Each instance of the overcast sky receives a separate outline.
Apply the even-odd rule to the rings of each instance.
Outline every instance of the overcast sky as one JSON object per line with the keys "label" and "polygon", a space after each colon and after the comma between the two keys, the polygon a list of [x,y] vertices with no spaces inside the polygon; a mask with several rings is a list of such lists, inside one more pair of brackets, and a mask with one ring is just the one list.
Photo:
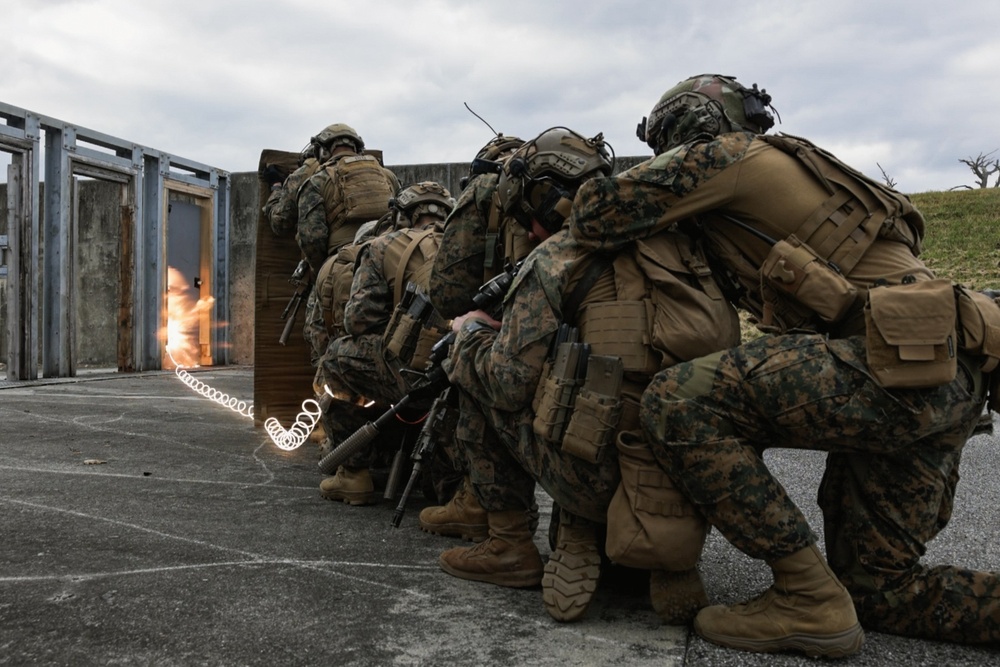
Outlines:
{"label": "overcast sky", "polygon": [[880,181],[879,164],[905,193],[941,190],[974,183],[972,172],[958,160],[1000,149],[1000,3],[995,0],[787,0],[734,2],[651,0],[465,0],[3,0],[0,4],[0,101],[232,172],[255,171],[262,148],[298,150],[325,125],[344,121],[357,129],[370,148],[382,149],[387,165],[470,160],[493,133],[462,106],[465,102],[499,132],[527,139],[556,124],[590,136],[602,131],[619,156],[649,155],[634,128],[667,88],[692,75],[715,71],[767,89],[783,121],[774,130],[805,136]]}

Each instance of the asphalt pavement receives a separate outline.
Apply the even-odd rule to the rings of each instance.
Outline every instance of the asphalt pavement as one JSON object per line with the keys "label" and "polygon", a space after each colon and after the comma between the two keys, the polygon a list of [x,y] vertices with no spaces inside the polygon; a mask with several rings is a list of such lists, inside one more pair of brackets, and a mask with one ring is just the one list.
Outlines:
{"label": "asphalt pavement", "polygon": [[[318,448],[310,442],[290,452],[279,449],[252,419],[197,393],[169,371],[128,375],[102,371],[81,372],[76,378],[0,383],[0,665],[802,665],[816,662],[796,655],[756,655],[724,649],[702,641],[687,628],[662,625],[649,605],[645,581],[633,571],[609,571],[584,621],[558,624],[545,613],[539,589],[515,590],[455,579],[437,568],[438,553],[462,542],[425,534],[417,528],[417,513],[427,501],[414,492],[399,529],[391,526],[395,500],[361,508],[324,500],[319,495]],[[951,562],[983,569],[1000,569],[1000,487],[994,482],[1000,450],[997,436],[980,435],[967,444],[953,521],[927,551],[927,563]],[[843,665],[1000,665],[1000,649],[957,646],[869,632],[861,653],[836,663]],[[746,599],[770,585],[768,568],[741,555],[713,532],[700,567],[712,602],[730,603]],[[772,449],[765,458],[817,528],[821,525],[814,499],[824,460],[820,453]],[[249,400],[253,393],[253,368],[231,367],[193,371],[196,382],[230,398]],[[539,491],[544,527],[552,503]],[[544,557],[549,551],[544,529],[535,538]]]}

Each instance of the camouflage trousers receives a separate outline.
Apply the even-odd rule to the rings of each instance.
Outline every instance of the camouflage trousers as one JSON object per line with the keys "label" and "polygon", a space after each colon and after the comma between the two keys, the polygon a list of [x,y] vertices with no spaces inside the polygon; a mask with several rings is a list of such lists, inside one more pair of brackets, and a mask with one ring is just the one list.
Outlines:
{"label": "camouflage trousers", "polygon": [[358,337],[344,336],[330,341],[321,359],[324,379],[333,387],[343,387],[348,391],[374,400],[387,406],[398,402],[406,392],[406,385],[387,365],[383,360],[381,335],[366,335]]}
{"label": "camouflage trousers", "polygon": [[460,415],[456,438],[460,450],[464,457],[476,497],[486,511],[528,509],[534,505],[534,491],[536,482],[563,510],[602,524],[606,523],[607,507],[621,479],[615,447],[606,447],[602,457],[594,464],[562,451],[559,444],[546,442],[536,437],[532,427],[533,413],[530,407],[517,413],[485,408],[466,392],[460,391]]}
{"label": "camouflage trousers", "polygon": [[1000,575],[951,566],[925,567],[919,562],[927,544],[950,520],[962,449],[984,407],[981,374],[961,364],[954,382],[930,389],[885,390],[868,375],[863,337],[833,340],[812,334],[764,338],[660,372],[642,396],[642,424],[658,462],[705,515],[734,546],[751,556],[772,562],[816,542],[805,518],[764,464],[761,454],[768,446],[829,451],[819,495],[830,565],[852,594],[860,619],[867,629],[909,636],[973,643],[1000,641]]}
{"label": "camouflage trousers", "polygon": [[321,359],[328,345],[330,339],[319,298],[315,287],[309,293],[305,308],[305,317],[303,329],[303,336],[310,346],[310,357],[313,367],[318,367]]}

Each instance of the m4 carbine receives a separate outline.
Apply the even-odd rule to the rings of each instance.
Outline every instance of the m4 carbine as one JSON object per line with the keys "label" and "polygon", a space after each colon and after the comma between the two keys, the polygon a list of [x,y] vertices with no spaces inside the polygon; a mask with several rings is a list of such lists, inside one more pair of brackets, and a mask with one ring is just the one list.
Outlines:
{"label": "m4 carbine", "polygon": [[[427,366],[422,379],[398,402],[373,422],[368,422],[338,445],[329,453],[321,459],[318,465],[321,471],[328,475],[333,474],[342,463],[371,444],[381,432],[393,422],[401,409],[411,404],[431,401],[442,393],[449,385],[446,373],[441,367],[441,363],[448,355],[451,345],[455,339],[455,332],[449,332],[433,346]],[[499,306],[522,265],[523,259],[480,287],[472,301],[477,309],[487,310]],[[405,504],[406,493],[400,501]]]}
{"label": "m4 carbine", "polygon": [[303,299],[309,292],[312,286],[311,282],[308,278],[309,274],[309,266],[306,260],[302,258],[288,281],[297,287],[289,302],[281,313],[281,319],[286,322],[278,341],[282,345],[286,345]]}

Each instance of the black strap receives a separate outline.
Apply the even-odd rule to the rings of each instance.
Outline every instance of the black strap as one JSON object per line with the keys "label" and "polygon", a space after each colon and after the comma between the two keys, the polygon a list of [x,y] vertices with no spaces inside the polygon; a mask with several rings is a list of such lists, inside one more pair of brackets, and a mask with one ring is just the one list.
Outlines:
{"label": "black strap", "polygon": [[574,326],[578,310],[583,300],[592,288],[600,276],[613,264],[614,258],[607,254],[594,254],[581,261],[590,262],[570,296],[564,301],[562,314],[564,323]]}

